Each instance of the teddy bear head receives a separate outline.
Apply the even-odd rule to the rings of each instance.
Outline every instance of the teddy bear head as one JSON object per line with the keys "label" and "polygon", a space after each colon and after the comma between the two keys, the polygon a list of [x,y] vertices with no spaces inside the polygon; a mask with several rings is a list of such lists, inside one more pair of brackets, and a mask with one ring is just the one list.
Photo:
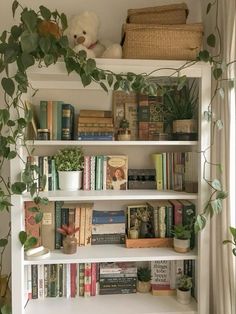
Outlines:
{"label": "teddy bear head", "polygon": [[91,46],[97,42],[98,36],[98,32],[100,24],[99,20],[97,16],[94,12],[88,11],[86,11],[78,15],[73,16],[69,22],[69,26],[67,30],[67,35],[69,39],[71,46],[74,47],[79,44],[81,44],[87,48],[91,47]]}

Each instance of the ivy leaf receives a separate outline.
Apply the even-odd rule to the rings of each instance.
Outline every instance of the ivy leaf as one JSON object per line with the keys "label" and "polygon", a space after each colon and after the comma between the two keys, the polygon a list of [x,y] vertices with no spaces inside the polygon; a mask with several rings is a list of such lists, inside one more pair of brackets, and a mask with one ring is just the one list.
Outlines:
{"label": "ivy leaf", "polygon": [[37,190],[37,183],[33,183],[30,188],[30,194],[32,198],[34,194],[35,194]]}
{"label": "ivy leaf", "polygon": [[39,205],[38,204],[40,203],[41,197],[37,196],[33,199],[33,200],[35,204]]}
{"label": "ivy leaf", "polygon": [[21,15],[21,20],[23,21],[30,33],[33,33],[36,29],[38,18],[37,14],[32,10],[24,10]]}
{"label": "ivy leaf", "polygon": [[204,119],[209,122],[211,119],[212,115],[210,111],[205,111],[204,114]]}
{"label": "ivy leaf", "polygon": [[54,59],[53,55],[49,54],[48,54],[44,56],[44,62],[47,67],[52,64],[54,63]]}
{"label": "ivy leaf", "polygon": [[19,4],[17,0],[14,0],[13,5],[12,3],[12,8],[13,18],[14,18],[17,7],[18,9]]}
{"label": "ivy leaf", "polygon": [[67,18],[65,14],[63,13],[61,14],[61,18],[62,30],[64,31],[68,26]]}
{"label": "ivy leaf", "polygon": [[3,238],[4,239],[0,239],[0,247],[4,247],[8,244],[8,240]]}
{"label": "ivy leaf", "polygon": [[200,232],[198,231],[203,230],[206,224],[206,218],[202,215],[198,215],[195,222],[194,227],[195,233]]}
{"label": "ivy leaf", "polygon": [[216,125],[219,130],[223,129],[223,124],[222,120],[217,120],[216,123]]}
{"label": "ivy leaf", "polygon": [[17,40],[20,36],[22,32],[22,28],[20,26],[14,25],[11,29],[11,34],[14,39]]}
{"label": "ivy leaf", "polygon": [[41,222],[43,218],[43,214],[44,213],[40,212],[36,214],[34,218],[36,223],[37,223],[37,224]]}
{"label": "ivy leaf", "polygon": [[37,244],[38,241],[37,238],[33,237],[29,237],[24,244],[25,251],[26,250],[27,250],[33,247]]}
{"label": "ivy leaf", "polygon": [[85,74],[84,72],[81,76],[81,80],[84,87],[88,86],[91,82],[91,77],[90,76]]}
{"label": "ivy leaf", "polygon": [[69,44],[68,37],[66,36],[62,36],[59,41],[60,44],[62,48],[68,48]]}
{"label": "ivy leaf", "polygon": [[79,50],[78,56],[81,63],[82,63],[86,60],[87,56],[87,54],[85,50],[81,50],[80,52]]}
{"label": "ivy leaf", "polygon": [[230,244],[228,243],[233,244],[233,242],[229,240],[225,240],[222,242],[225,246],[225,244]]}
{"label": "ivy leaf", "polygon": [[221,191],[217,192],[217,197],[216,195],[217,199],[224,199],[228,197],[228,193],[224,191]]}
{"label": "ivy leaf", "polygon": [[7,31],[3,31],[3,32],[0,37],[0,41],[3,43],[5,43],[7,35]]}
{"label": "ivy leaf", "polygon": [[179,77],[178,82],[177,90],[180,91],[186,84],[187,79],[186,75]]}
{"label": "ivy leaf", "polygon": [[31,212],[39,212],[39,208],[37,207],[30,207],[28,210]]}
{"label": "ivy leaf", "polygon": [[38,37],[39,37],[37,33],[29,33],[28,31],[24,31],[21,36],[21,47],[23,52],[31,53],[32,52],[37,49],[38,45]]}
{"label": "ivy leaf", "polygon": [[49,51],[51,47],[51,43],[50,38],[46,36],[47,37],[41,37],[39,41],[39,45],[41,49],[44,53],[45,54],[47,54]]}
{"label": "ivy leaf", "polygon": [[10,305],[8,304],[4,304],[1,308],[1,313],[4,314],[12,314],[12,309]]}
{"label": "ivy leaf", "polygon": [[206,14],[208,14],[210,12],[212,5],[210,1],[207,6]]}
{"label": "ivy leaf", "polygon": [[51,13],[49,9],[42,5],[39,7],[40,11],[40,12],[43,18],[48,21],[48,19],[49,21],[51,17]]}
{"label": "ivy leaf", "polygon": [[[35,61],[33,56],[30,54],[26,52],[23,52],[20,58],[21,58],[22,65],[23,65],[25,70],[31,66],[34,65]],[[25,83],[28,81],[24,80],[24,84]],[[26,79],[27,79],[26,76],[27,75],[24,75]]]}
{"label": "ivy leaf", "polygon": [[113,82],[113,75],[112,74],[108,74],[107,77],[107,81],[110,87],[112,86]]}
{"label": "ivy leaf", "polygon": [[10,115],[9,110],[5,109],[3,109],[0,111],[1,115],[1,119],[5,125],[7,123],[10,117]]}
{"label": "ivy leaf", "polygon": [[213,71],[213,75],[215,79],[216,80],[217,80],[222,76],[223,72],[221,68],[215,68]]}
{"label": "ivy leaf", "polygon": [[232,235],[235,240],[236,238],[236,228],[232,227],[229,228]]}
{"label": "ivy leaf", "polygon": [[214,34],[210,34],[207,38],[207,42],[208,46],[213,47],[215,47],[216,42],[216,38]]}
{"label": "ivy leaf", "polygon": [[19,239],[22,245],[24,245],[27,239],[27,233],[25,231],[21,231],[19,234]]}
{"label": "ivy leaf", "polygon": [[11,189],[14,195],[15,194],[20,195],[24,192],[26,188],[26,184],[22,182],[14,182],[16,183],[12,184]]}
{"label": "ivy leaf", "polygon": [[8,160],[14,159],[17,155],[18,154],[14,151],[10,151],[7,157]]}
{"label": "ivy leaf", "polygon": [[213,211],[214,214],[219,214],[222,210],[222,199],[216,199],[212,201],[211,204]]}
{"label": "ivy leaf", "polygon": [[117,90],[118,90],[120,86],[118,81],[116,81],[113,88],[115,92]]}
{"label": "ivy leaf", "polygon": [[1,82],[3,88],[6,93],[7,94],[12,97],[14,93],[15,89],[15,85],[12,79],[10,78],[3,78]]}
{"label": "ivy leaf", "polygon": [[208,62],[210,58],[209,52],[206,50],[202,50],[204,51],[200,51],[198,57],[200,61]]}
{"label": "ivy leaf", "polygon": [[88,59],[84,69],[85,69],[85,72],[87,75],[92,73],[96,68],[96,63],[94,59]]}
{"label": "ivy leaf", "polygon": [[48,205],[49,201],[47,198],[43,197],[43,199],[42,197],[40,203],[44,205]]}
{"label": "ivy leaf", "polygon": [[102,82],[100,82],[100,85],[104,91],[108,92],[107,86]]}
{"label": "ivy leaf", "polygon": [[218,179],[214,179],[212,183],[212,186],[215,190],[220,191],[222,190],[222,187],[220,181]]}

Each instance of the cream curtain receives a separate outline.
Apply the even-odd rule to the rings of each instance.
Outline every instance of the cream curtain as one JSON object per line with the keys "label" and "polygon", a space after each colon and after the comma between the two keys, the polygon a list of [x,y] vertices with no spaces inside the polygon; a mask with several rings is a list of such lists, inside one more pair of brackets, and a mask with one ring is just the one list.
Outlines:
{"label": "cream curtain", "polygon": [[[229,197],[224,201],[222,213],[212,219],[211,223],[210,248],[210,265],[209,269],[210,275],[210,314],[236,314],[236,283],[235,258],[232,253],[232,247],[229,245],[222,245],[223,240],[231,238],[228,229],[230,225],[235,225],[235,221],[233,222],[235,207],[235,115],[235,89],[230,89],[225,85],[225,97],[217,96],[213,104],[213,113],[215,118],[220,118],[223,122],[224,126],[221,131],[216,131],[215,143],[212,149],[211,154],[213,163],[220,163],[223,168],[223,172],[220,176],[221,181],[225,190],[229,191]],[[236,36],[235,32],[236,10],[236,0],[219,0],[218,21],[222,39],[222,51],[223,57],[226,63],[236,59]],[[214,11],[207,15],[203,15],[206,35],[211,33],[215,24],[215,16]],[[232,63],[223,79],[236,78],[236,64]],[[219,171],[214,167],[212,167],[212,178],[219,178]],[[210,1],[204,0],[203,10],[205,10],[207,5]],[[212,83],[213,89],[215,84],[213,78]]]}

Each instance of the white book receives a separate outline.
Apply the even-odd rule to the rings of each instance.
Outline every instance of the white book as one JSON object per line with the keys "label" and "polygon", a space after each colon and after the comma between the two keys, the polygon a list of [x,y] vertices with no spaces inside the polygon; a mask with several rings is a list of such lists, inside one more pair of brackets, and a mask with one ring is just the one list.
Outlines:
{"label": "white book", "polygon": [[114,234],[125,233],[125,223],[113,223],[111,224],[96,224],[92,225],[92,234]]}
{"label": "white book", "polygon": [[70,298],[71,294],[71,283],[70,268],[70,264],[66,264],[66,298]]}
{"label": "white book", "polygon": [[43,299],[44,297],[44,266],[45,265],[42,264],[38,265],[38,297],[39,299]]}

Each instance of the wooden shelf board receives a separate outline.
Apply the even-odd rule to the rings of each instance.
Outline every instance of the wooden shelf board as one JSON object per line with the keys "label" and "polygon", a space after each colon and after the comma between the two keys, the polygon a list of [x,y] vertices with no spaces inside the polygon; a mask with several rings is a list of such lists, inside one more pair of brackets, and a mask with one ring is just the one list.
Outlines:
{"label": "wooden shelf board", "polygon": [[188,305],[182,305],[176,301],[176,296],[153,296],[150,294],[144,294],[136,293],[138,294],[120,295],[107,295],[84,298],[80,297],[72,299],[60,298],[48,298],[41,300],[32,300],[28,302],[25,310],[25,314],[49,314],[53,313],[62,314],[66,313],[73,314],[116,314],[190,314],[197,314],[197,304],[194,300]]}
{"label": "wooden shelf board", "polygon": [[109,262],[113,262],[118,261],[122,262],[129,261],[141,261],[164,260],[176,260],[197,259],[197,250],[193,250],[187,253],[182,254],[174,251],[173,248],[126,248],[125,245],[91,245],[93,246],[78,247],[77,253],[72,255],[62,253],[62,250],[56,250],[52,252],[48,258],[42,259],[44,258],[33,260],[25,260],[24,265],[37,264],[74,263]]}
{"label": "wooden shelf board", "polygon": [[[118,200],[161,200],[182,199],[193,200],[198,198],[198,194],[194,193],[179,192],[168,190],[169,191],[146,190],[106,190],[86,191],[82,190],[74,191],[65,191],[57,190],[59,191],[40,192],[40,197],[47,197],[51,201],[95,201]],[[29,193],[25,193],[23,196],[23,200],[26,201],[32,200]]]}

